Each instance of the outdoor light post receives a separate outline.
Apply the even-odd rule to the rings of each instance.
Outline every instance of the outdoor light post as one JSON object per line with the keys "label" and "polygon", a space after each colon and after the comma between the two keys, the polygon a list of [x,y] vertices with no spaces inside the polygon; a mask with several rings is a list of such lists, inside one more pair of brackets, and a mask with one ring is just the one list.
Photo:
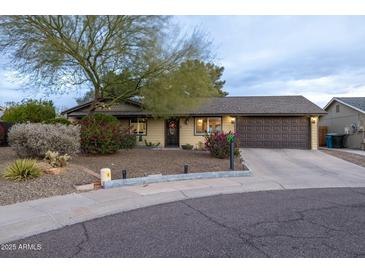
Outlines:
{"label": "outdoor light post", "polygon": [[233,170],[234,170],[234,148],[235,136],[232,134],[231,134],[227,136],[227,140],[230,144],[230,169]]}

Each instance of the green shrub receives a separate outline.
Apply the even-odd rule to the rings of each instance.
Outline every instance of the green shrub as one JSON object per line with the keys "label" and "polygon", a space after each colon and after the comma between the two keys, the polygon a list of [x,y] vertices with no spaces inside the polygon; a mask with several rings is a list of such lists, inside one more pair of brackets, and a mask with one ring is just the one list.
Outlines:
{"label": "green shrub", "polygon": [[31,179],[39,177],[42,173],[41,169],[37,166],[36,161],[31,159],[18,159],[11,164],[6,168],[4,173],[4,177],[9,180],[18,181],[27,179]]}
{"label": "green shrub", "polygon": [[239,153],[239,146],[238,139],[236,134],[231,132],[226,133],[222,132],[218,132],[220,133],[214,133],[205,136],[205,146],[210,152],[213,157],[224,159],[222,158],[228,158],[230,153],[230,144],[226,138],[230,135],[235,135],[235,149],[234,153],[236,157]]}
{"label": "green shrub", "polygon": [[160,142],[155,143],[147,141],[148,140],[144,140],[145,145],[148,147],[158,147],[160,144]]}
{"label": "green shrub", "polygon": [[46,121],[45,122],[45,123],[50,124],[58,124],[69,125],[73,124],[67,119],[62,117],[57,117],[55,118],[50,119]]}
{"label": "green shrub", "polygon": [[109,115],[99,114],[92,114],[85,117],[80,121],[81,129],[80,136],[81,134],[81,148],[83,152],[93,154],[109,154],[114,153],[119,150],[120,146],[120,124],[118,120],[114,117]]}
{"label": "green shrub", "polygon": [[57,152],[49,151],[48,150],[45,156],[45,160],[53,167],[62,167],[66,166],[68,162],[71,158],[72,157],[67,154],[61,155]]}
{"label": "green shrub", "polygon": [[61,154],[67,154],[72,155],[79,152],[80,148],[80,127],[77,125],[71,125],[69,126],[58,124],[27,123],[25,124],[16,124],[9,129],[8,138],[9,144],[16,152],[19,157],[33,157],[44,158],[46,153],[48,150],[55,151]]}
{"label": "green shrub", "polygon": [[54,106],[52,101],[34,100],[26,100],[17,104],[13,103],[13,104],[6,108],[2,117],[2,120],[6,122],[17,123],[27,123],[25,122],[37,123],[44,122],[51,119],[55,118],[56,114]]}
{"label": "green shrub", "polygon": [[136,145],[136,135],[130,133],[130,129],[125,129],[127,130],[121,130],[120,137],[120,149],[131,149],[135,147]]}

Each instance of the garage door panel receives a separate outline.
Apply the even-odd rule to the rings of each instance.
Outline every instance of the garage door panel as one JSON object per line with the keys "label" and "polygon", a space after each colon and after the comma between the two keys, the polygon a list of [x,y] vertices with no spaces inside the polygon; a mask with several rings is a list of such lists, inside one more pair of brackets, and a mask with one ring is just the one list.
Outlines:
{"label": "garage door panel", "polygon": [[292,148],[309,149],[309,118],[305,117],[238,117],[237,122],[236,130],[239,136],[240,144],[243,147],[275,148]]}

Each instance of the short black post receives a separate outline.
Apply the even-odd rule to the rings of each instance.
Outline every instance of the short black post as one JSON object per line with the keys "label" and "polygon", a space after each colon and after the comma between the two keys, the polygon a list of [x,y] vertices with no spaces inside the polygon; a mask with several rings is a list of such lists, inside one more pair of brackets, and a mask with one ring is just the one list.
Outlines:
{"label": "short black post", "polygon": [[184,173],[187,174],[188,172],[188,166],[186,163],[184,166]]}
{"label": "short black post", "polygon": [[233,140],[230,144],[230,169],[233,170],[234,170],[234,144]]}
{"label": "short black post", "polygon": [[122,179],[126,179],[127,177],[127,171],[126,170],[122,170]]}

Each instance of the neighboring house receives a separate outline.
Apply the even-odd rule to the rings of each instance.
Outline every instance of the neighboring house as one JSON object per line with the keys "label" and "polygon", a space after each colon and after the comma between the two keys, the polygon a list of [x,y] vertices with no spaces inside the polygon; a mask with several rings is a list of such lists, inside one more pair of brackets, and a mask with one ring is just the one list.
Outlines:
{"label": "neighboring house", "polygon": [[[139,103],[129,100],[122,104],[112,106],[110,109],[97,109],[96,112],[108,114],[116,116],[126,127],[130,126],[138,137],[138,143],[142,145],[145,139],[149,142],[159,143],[163,147],[179,147],[185,144],[191,144],[197,147],[201,146],[207,133],[218,131],[234,131],[238,133],[240,144],[243,147],[280,148],[318,149],[318,116],[326,114],[321,108],[302,96],[253,96],[208,98],[202,105],[194,110],[183,113],[177,113],[169,119],[155,119],[147,112],[142,109]],[[70,119],[79,119],[87,114],[91,103],[89,102],[64,111],[63,115]]]}
{"label": "neighboring house", "polygon": [[328,133],[333,133],[346,134],[345,141],[345,147],[359,149],[363,148],[365,135],[364,131],[365,123],[365,97],[336,97],[331,99],[324,109],[328,114],[320,118],[320,126],[328,126]]}

